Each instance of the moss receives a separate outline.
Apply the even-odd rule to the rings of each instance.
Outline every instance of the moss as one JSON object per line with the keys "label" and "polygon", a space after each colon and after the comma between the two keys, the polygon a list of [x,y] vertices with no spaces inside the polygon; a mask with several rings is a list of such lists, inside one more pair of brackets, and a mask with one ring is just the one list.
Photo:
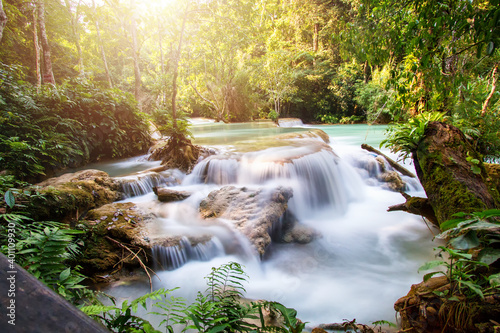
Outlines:
{"label": "moss", "polygon": [[480,160],[481,158],[467,141],[462,133],[455,127],[441,123],[430,123],[424,139],[420,142],[414,155],[415,164],[419,178],[427,194],[429,201],[433,208],[439,224],[451,218],[456,212],[473,212],[498,207],[500,200],[500,196],[497,189],[487,184],[486,179],[486,171],[480,162],[481,174],[475,174],[472,170],[472,165],[467,157],[473,157]]}
{"label": "moss", "polygon": [[110,181],[96,178],[87,180],[71,181],[42,188],[38,190],[39,195],[34,196],[28,207],[28,214],[34,218],[40,220],[46,219],[64,221],[73,220],[77,220],[79,216],[88,210],[116,200],[120,197],[118,191],[118,186]]}
{"label": "moss", "polygon": [[123,245],[134,251],[140,253],[140,259],[147,263],[146,256],[150,256],[149,245],[142,237],[142,233],[141,223],[143,219],[133,203],[112,203],[89,211],[85,220],[81,221],[81,228],[86,230],[86,234],[85,249],[83,254],[83,258],[80,263],[84,267],[86,274],[91,275],[102,274],[117,271],[124,266],[129,268],[140,267],[139,262]]}
{"label": "moss", "polygon": [[486,174],[485,181],[486,181],[488,185],[491,190],[495,189],[498,192],[500,192],[500,164],[491,164],[485,163],[483,164]]}

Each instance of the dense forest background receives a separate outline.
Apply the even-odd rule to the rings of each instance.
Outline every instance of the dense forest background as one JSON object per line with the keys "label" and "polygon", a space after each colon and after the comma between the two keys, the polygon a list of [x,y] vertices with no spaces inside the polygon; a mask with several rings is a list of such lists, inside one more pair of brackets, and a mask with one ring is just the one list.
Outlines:
{"label": "dense forest background", "polygon": [[[3,12],[0,21],[3,28],[0,52],[0,107],[2,111],[2,144],[12,149],[30,141],[16,134],[28,123],[57,129],[83,136],[79,147],[66,150],[69,155],[77,148],[79,160],[90,160],[109,155],[118,156],[131,149],[125,134],[134,131],[135,151],[148,145],[137,120],[146,114],[161,122],[170,119],[173,94],[179,115],[205,116],[228,122],[265,118],[298,117],[307,122],[339,123],[404,121],[424,111],[442,111],[489,155],[495,156],[498,149],[500,94],[496,89],[500,56],[500,8],[498,0],[397,1],[393,0],[214,0],[208,1],[162,0],[3,0]],[[95,134],[95,142],[107,141],[110,147],[94,149],[98,143],[86,142],[91,130],[105,126],[121,135],[120,139]],[[69,164],[76,158],[64,155],[65,164]],[[37,170],[24,170],[17,173],[31,174]]]}

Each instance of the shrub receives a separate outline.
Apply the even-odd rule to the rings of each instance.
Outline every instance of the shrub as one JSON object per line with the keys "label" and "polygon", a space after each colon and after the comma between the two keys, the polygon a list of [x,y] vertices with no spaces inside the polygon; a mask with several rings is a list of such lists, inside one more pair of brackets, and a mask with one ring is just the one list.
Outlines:
{"label": "shrub", "polygon": [[3,168],[21,179],[33,179],[46,174],[48,170],[56,170],[68,167],[73,167],[104,158],[111,158],[129,156],[146,151],[150,143],[146,118],[137,111],[136,104],[131,96],[118,90],[101,90],[88,83],[80,82],[67,82],[57,87],[45,86],[38,92],[29,84],[22,81],[23,77],[15,67],[0,66],[0,162]]}

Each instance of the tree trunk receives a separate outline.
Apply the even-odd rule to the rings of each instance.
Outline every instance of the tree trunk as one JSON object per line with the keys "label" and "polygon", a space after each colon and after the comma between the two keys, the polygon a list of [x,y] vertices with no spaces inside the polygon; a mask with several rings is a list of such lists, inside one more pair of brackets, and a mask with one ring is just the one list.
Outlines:
{"label": "tree trunk", "polygon": [[37,91],[41,86],[42,80],[41,75],[40,52],[38,36],[37,21],[37,10],[36,3],[33,9],[33,39],[35,54],[35,61],[36,79],[36,83]]}
{"label": "tree trunk", "polygon": [[434,210],[437,220],[440,224],[450,219],[452,215],[458,212],[470,213],[500,207],[500,194],[487,173],[483,164],[471,144],[467,142],[463,133],[456,127],[440,122],[430,122],[423,137],[413,155],[414,164],[419,178],[426,192],[429,203]]}
{"label": "tree trunk", "polygon": [[84,68],[82,51],[80,43],[80,36],[78,30],[78,14],[73,14],[70,1],[69,0],[65,0],[65,4],[69,14],[71,18],[71,24],[73,36],[72,37],[77,50],[78,56],[78,65],[80,76],[84,77],[85,75]]}
{"label": "tree trunk", "polygon": [[4,28],[5,27],[8,20],[6,15],[3,9],[3,4],[2,0],[0,0],[0,43],[1,41],[3,36],[3,32]]}
{"label": "tree trunk", "polygon": [[178,48],[176,53],[175,53],[173,73],[172,98],[171,102],[172,108],[173,128],[177,130],[177,123],[176,104],[177,86],[178,68],[180,57],[182,46],[183,38],[185,27],[186,20],[188,15],[189,4],[188,2],[185,9],[181,28]]}
{"label": "tree trunk", "polygon": [[38,10],[38,20],[40,31],[41,41],[42,45],[44,65],[43,78],[43,83],[55,84],[55,81],[52,68],[51,55],[50,47],[46,30],[45,23],[45,11],[44,0],[37,0]]}
{"label": "tree trunk", "polygon": [[316,52],[318,51],[319,47],[319,23],[315,23],[314,25],[313,42],[313,51]]}
{"label": "tree trunk", "polygon": [[103,63],[108,84],[110,88],[113,88],[113,85],[109,71],[106,56],[103,45],[100,33],[99,22],[97,16],[97,12],[95,2],[95,0],[92,0],[94,19],[98,41],[98,43]]}
{"label": "tree trunk", "polygon": [[161,103],[162,105],[165,103],[166,99],[166,91],[165,72],[165,68],[163,51],[162,44],[162,30],[161,21],[159,17],[160,16],[157,17],[158,21],[158,38],[160,54],[160,72],[162,83],[160,94]]}
{"label": "tree trunk", "polygon": [[141,74],[139,64],[139,51],[137,39],[136,15],[135,4],[135,0],[131,0],[130,3],[132,12],[131,23],[132,47],[134,67],[134,79],[135,83],[134,90],[135,99],[139,102],[139,108],[141,108],[141,89],[142,85],[141,78]]}
{"label": "tree trunk", "polygon": [[483,116],[485,115],[490,101],[495,92],[496,88],[497,76],[497,72],[499,64],[497,64],[494,68],[492,72],[492,87],[490,93],[487,97],[482,107],[481,116]]}

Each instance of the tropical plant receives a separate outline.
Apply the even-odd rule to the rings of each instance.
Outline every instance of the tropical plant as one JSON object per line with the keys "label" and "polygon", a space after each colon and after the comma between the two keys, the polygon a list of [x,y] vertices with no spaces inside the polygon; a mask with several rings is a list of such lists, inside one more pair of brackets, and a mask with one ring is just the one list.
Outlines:
{"label": "tropical plant", "polygon": [[122,157],[144,152],[149,146],[148,126],[143,115],[137,112],[136,104],[130,96],[118,90],[101,90],[88,83],[76,81],[65,83],[56,87],[44,87],[38,90],[23,81],[23,76],[16,67],[1,65],[0,70],[0,160],[3,170],[7,170],[19,179],[33,179],[44,175],[49,171],[53,171],[67,167],[73,167],[105,157]]}
{"label": "tropical plant", "polygon": [[[136,315],[139,305],[146,309],[148,301],[159,300],[151,305],[163,311],[148,312],[164,318],[159,326],[165,325],[167,332],[174,333],[174,325],[182,327],[182,332],[192,330],[200,332],[270,332],[301,333],[306,325],[296,318],[297,313],[295,309],[287,308],[280,303],[267,301],[251,302],[243,301],[245,289],[243,285],[248,278],[240,264],[231,262],[212,269],[207,278],[207,288],[205,292],[198,292],[197,298],[192,304],[186,305],[186,300],[180,297],[171,296],[168,300],[166,296],[177,289],[168,290],[162,289],[142,296],[130,302],[126,301],[119,307],[113,302],[111,306],[97,305],[88,306],[81,308],[84,312],[102,323],[113,332],[160,332],[151,326],[150,322]],[[266,324],[264,316],[264,308],[281,319],[282,325],[276,326]],[[260,322],[260,327],[250,321]]]}
{"label": "tropical plant", "polygon": [[414,152],[422,138],[429,122],[436,121],[441,121],[445,119],[445,114],[440,112],[424,112],[410,119],[405,123],[399,124],[389,127],[386,134],[388,138],[382,141],[380,145],[381,146],[389,147],[393,153],[400,153],[400,157],[403,161],[410,156]]}
{"label": "tropical plant", "polygon": [[333,115],[329,114],[318,114],[316,117],[316,119],[324,123],[331,124],[335,124],[339,122],[339,119]]}
{"label": "tropical plant", "polygon": [[435,237],[439,239],[444,239],[448,241],[448,246],[440,246],[438,256],[442,258],[445,253],[449,260],[437,260],[426,263],[418,270],[429,270],[436,267],[444,267],[444,270],[429,273],[424,276],[424,281],[437,274],[443,274],[453,283],[452,288],[448,295],[439,295],[451,297],[455,300],[457,294],[464,293],[470,297],[478,297],[483,298],[488,294],[500,291],[500,274],[489,270],[493,263],[500,259],[500,251],[496,246],[500,241],[498,233],[500,226],[500,210],[494,209],[470,214],[462,213],[454,214],[456,218],[442,223],[440,227],[444,231]]}
{"label": "tropical plant", "polygon": [[158,333],[160,332],[153,327],[150,322],[134,314],[138,311],[139,306],[142,306],[146,311],[148,301],[157,300],[170,293],[170,290],[161,289],[144,295],[130,302],[130,303],[126,300],[122,303],[120,307],[117,307],[114,299],[112,299],[113,305],[94,305],[86,306],[81,309],[84,313],[88,315],[104,325],[112,332],[135,332]]}

